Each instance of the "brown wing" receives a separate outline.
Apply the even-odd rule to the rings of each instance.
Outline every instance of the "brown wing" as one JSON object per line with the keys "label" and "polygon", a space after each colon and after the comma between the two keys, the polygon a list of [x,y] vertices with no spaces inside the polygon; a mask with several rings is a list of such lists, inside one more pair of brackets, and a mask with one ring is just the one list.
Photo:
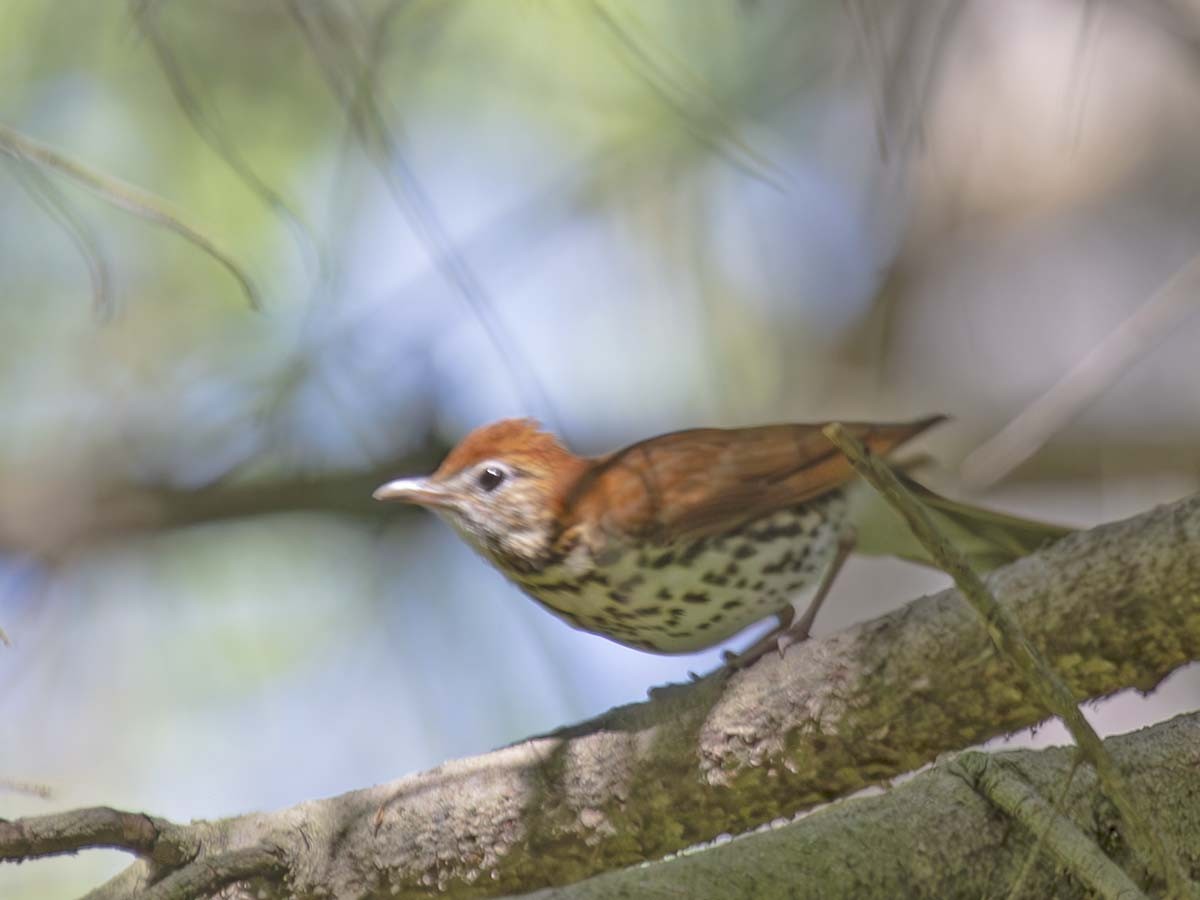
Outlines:
{"label": "brown wing", "polygon": [[[597,522],[603,532],[670,542],[701,538],[822,495],[850,480],[854,473],[848,461],[821,432],[827,422],[734,429],[697,429],[672,433],[645,440],[598,459],[561,500],[564,523]],[[899,445],[945,418],[939,415],[911,422],[890,424],[844,423],[849,432],[876,454],[887,455]]]}

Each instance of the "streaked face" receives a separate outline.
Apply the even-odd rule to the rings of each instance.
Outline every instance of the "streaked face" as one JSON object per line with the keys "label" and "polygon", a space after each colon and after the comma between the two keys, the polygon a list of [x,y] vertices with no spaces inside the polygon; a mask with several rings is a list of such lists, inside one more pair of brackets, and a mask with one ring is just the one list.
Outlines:
{"label": "streaked face", "polygon": [[400,479],[383,485],[372,494],[378,500],[410,503],[427,507],[441,516],[469,543],[479,552],[503,567],[511,566],[511,557],[531,559],[541,555],[550,536],[551,524],[544,500],[542,482],[534,473],[499,459],[486,459],[449,475],[439,472],[427,478]]}

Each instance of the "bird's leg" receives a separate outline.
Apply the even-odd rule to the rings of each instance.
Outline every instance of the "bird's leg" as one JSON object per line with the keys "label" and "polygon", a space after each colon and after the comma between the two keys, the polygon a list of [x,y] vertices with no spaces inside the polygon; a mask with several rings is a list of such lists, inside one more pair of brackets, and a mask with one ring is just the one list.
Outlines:
{"label": "bird's leg", "polygon": [[856,544],[856,536],[852,529],[839,538],[835,555],[825,572],[815,594],[801,617],[780,637],[780,653],[784,651],[787,646],[807,640],[812,626],[828,593],[850,554],[854,551]]}
{"label": "bird's leg", "polygon": [[777,625],[747,648],[739,653],[727,650],[723,654],[722,658],[726,667],[731,670],[746,668],[766,653],[779,647],[779,643],[792,624],[795,614],[795,610],[790,604],[776,613],[777,619]]}
{"label": "bird's leg", "polygon": [[777,613],[778,625],[739,654],[727,650],[723,656],[724,665],[733,670],[745,668],[774,648],[782,655],[789,646],[808,639],[814,621],[838,574],[857,544],[854,531],[849,531],[839,539],[834,557],[824,574],[812,599],[801,618],[793,623],[796,611],[789,605]]}

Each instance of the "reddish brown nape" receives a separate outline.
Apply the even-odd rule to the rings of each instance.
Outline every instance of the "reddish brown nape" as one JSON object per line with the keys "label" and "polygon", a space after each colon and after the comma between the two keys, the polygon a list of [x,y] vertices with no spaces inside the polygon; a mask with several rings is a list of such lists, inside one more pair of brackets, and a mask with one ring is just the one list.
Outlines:
{"label": "reddish brown nape", "polygon": [[433,478],[444,479],[486,459],[499,459],[523,466],[543,470],[577,458],[553,435],[543,430],[538,422],[532,419],[520,418],[503,420],[477,428],[466,436],[448,455],[434,474]]}

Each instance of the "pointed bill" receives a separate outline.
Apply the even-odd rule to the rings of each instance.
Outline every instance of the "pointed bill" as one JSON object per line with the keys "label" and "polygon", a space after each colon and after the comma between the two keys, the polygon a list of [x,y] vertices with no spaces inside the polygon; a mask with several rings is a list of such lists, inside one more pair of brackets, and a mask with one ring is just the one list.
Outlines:
{"label": "pointed bill", "polygon": [[455,493],[444,486],[425,478],[406,478],[387,482],[373,492],[373,498],[380,501],[401,502],[435,508],[453,506],[456,502]]}

